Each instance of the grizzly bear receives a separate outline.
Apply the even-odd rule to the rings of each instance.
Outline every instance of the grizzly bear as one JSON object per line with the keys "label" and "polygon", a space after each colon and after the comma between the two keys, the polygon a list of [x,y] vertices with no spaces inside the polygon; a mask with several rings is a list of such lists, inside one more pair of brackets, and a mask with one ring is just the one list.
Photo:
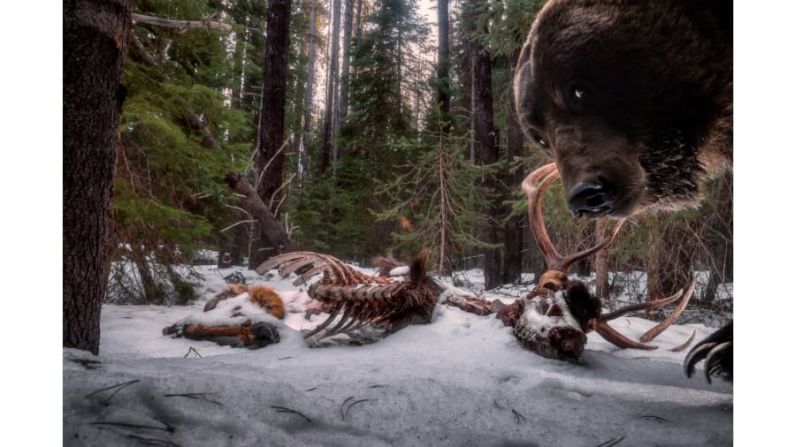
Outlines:
{"label": "grizzly bear", "polygon": [[[732,93],[732,2],[716,0],[660,0],[652,2],[629,0],[550,0],[538,14],[521,53],[514,78],[514,93],[517,117],[527,137],[557,162],[570,211],[585,218],[632,216],[655,210],[675,210],[698,205],[703,181],[732,167],[733,102]],[[695,347],[686,360],[686,373],[692,375],[694,363],[706,358],[705,372],[731,379],[732,357],[732,331],[731,324]]]}

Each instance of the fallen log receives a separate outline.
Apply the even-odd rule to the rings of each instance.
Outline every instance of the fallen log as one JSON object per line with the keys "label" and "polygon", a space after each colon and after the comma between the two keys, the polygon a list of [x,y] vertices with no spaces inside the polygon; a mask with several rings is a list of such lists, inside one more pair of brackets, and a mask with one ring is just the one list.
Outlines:
{"label": "fallen log", "polygon": [[258,221],[258,226],[263,237],[274,245],[277,253],[299,251],[299,245],[291,239],[280,223],[259,196],[254,188],[244,176],[236,172],[232,172],[227,175],[225,179],[231,189],[241,195],[239,205]]}

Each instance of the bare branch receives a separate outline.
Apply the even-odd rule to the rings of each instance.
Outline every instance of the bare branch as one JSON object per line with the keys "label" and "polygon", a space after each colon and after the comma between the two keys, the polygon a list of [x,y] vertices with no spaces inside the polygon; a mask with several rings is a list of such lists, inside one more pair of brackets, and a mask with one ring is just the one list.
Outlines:
{"label": "bare branch", "polygon": [[151,66],[156,66],[158,64],[155,58],[148,51],[135,33],[132,33],[132,37],[133,47],[139,54],[145,63]]}
{"label": "bare branch", "polygon": [[[251,216],[251,214],[246,210],[240,207],[235,206],[226,204],[223,205],[226,207],[240,211],[248,215],[249,216]],[[246,195],[238,194],[237,195],[244,198],[245,196]]]}
{"label": "bare branch", "polygon": [[228,31],[232,30],[232,25],[220,22],[207,20],[192,21],[186,20],[177,20],[167,19],[134,13],[132,13],[131,17],[134,24],[143,24],[160,27],[180,29],[180,30],[189,29],[194,29],[203,28],[208,30],[212,29],[216,29]]}
{"label": "bare branch", "polygon": [[[257,180],[254,186],[255,191],[258,188],[262,180],[270,165],[279,154],[284,150],[286,146],[288,141],[285,141],[281,146],[271,157],[262,169],[258,176]],[[258,153],[259,147],[256,152]]]}
{"label": "bare branch", "polygon": [[273,207],[273,202],[277,194],[286,186],[290,184],[297,174],[294,173],[274,191],[270,198],[269,203],[269,207],[275,215],[278,215],[278,211],[286,196],[286,195],[282,196],[276,208]]}
{"label": "bare branch", "polygon": [[220,230],[219,232],[224,232],[229,230],[239,225],[247,223],[252,223],[259,222],[255,219],[249,219],[245,220],[239,221],[231,225]]}

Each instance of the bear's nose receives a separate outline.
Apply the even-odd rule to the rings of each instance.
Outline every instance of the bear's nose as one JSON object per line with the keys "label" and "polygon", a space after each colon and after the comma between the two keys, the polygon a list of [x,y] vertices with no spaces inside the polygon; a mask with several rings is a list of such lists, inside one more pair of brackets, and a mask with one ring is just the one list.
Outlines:
{"label": "bear's nose", "polygon": [[614,210],[614,199],[613,188],[606,182],[597,179],[593,180],[583,181],[575,185],[572,189],[568,197],[568,202],[571,212],[578,217],[594,218],[608,214]]}

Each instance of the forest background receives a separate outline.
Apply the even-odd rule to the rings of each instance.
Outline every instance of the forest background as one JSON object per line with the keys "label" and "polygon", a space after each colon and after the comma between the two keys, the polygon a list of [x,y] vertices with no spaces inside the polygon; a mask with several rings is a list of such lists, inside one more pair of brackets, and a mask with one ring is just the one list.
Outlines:
{"label": "forest background", "polygon": [[[49,261],[62,258],[63,227],[59,226],[63,205],[58,190],[62,187],[63,165],[59,163],[63,129],[62,84],[59,78],[62,47],[56,45],[62,36],[62,12],[57,8],[42,10],[38,4],[23,2],[7,4],[9,17],[17,17],[0,31],[7,61],[24,61],[25,70],[13,63],[0,74],[4,86],[8,87],[1,107],[7,147],[2,156],[0,183],[7,209],[22,211],[3,220],[2,242],[9,255],[2,258],[2,271],[14,275],[6,283],[6,315],[31,315],[31,300],[38,297],[48,304],[36,308],[37,329],[31,333],[31,318],[11,318],[8,334],[27,334],[23,344],[15,337],[4,337],[3,345],[7,359],[24,359],[25,368],[8,368],[5,390],[8,404],[13,406],[15,415],[3,438],[29,441],[33,432],[59,440],[58,425],[62,419],[62,409],[57,400],[61,393],[61,347],[58,341],[63,309],[50,301],[63,274],[61,264]],[[787,340],[793,301],[786,299],[785,279],[791,274],[787,254],[793,250],[788,206],[777,206],[780,191],[788,191],[793,152],[780,149],[790,141],[792,90],[784,88],[795,74],[790,60],[773,56],[786,53],[792,6],[778,5],[776,14],[753,3],[736,4],[735,79],[735,178],[739,184],[734,196],[737,210],[735,294],[749,299],[736,301],[738,364],[734,367],[738,380],[735,390],[735,437],[739,444],[782,439],[787,423],[783,405],[792,399],[786,388],[788,368],[777,368],[781,344],[765,342]],[[51,421],[56,428],[45,433],[40,430],[42,421]],[[48,398],[30,400],[31,389]],[[31,33],[31,18],[35,17],[41,26]],[[775,313],[761,299],[775,302]],[[755,375],[763,380],[748,381]]]}
{"label": "forest background", "polygon": [[[389,254],[404,260],[429,246],[433,264],[440,275],[475,267],[484,268],[486,289],[520,281],[522,272],[541,273],[544,264],[527,229],[526,209],[519,185],[525,174],[548,159],[523,139],[512,109],[511,77],[523,42],[542,0],[468,0],[459,2],[403,0],[298,0],[186,1],[145,0],[133,2],[134,22],[122,82],[128,91],[121,117],[112,207],[114,262],[108,298],[117,303],[182,303],[194,298],[189,277],[176,272],[172,265],[213,262],[254,267],[274,253],[290,248],[319,251],[364,264],[373,256]],[[606,299],[616,287],[636,287],[638,296],[659,297],[681,288],[696,270],[707,275],[707,284],[698,290],[695,304],[714,308],[718,284],[733,282],[732,177],[728,174],[710,182],[702,208],[637,219],[608,253],[578,267],[581,275],[596,274],[596,293]],[[567,252],[588,244],[604,230],[601,223],[572,219],[559,192],[545,211],[553,236]],[[260,229],[250,207],[243,206],[226,176],[239,172],[271,212],[281,231]],[[648,281],[635,285],[619,284],[613,272],[647,272]],[[199,27],[175,27],[176,20],[195,20]],[[208,249],[217,259],[207,260]]]}

